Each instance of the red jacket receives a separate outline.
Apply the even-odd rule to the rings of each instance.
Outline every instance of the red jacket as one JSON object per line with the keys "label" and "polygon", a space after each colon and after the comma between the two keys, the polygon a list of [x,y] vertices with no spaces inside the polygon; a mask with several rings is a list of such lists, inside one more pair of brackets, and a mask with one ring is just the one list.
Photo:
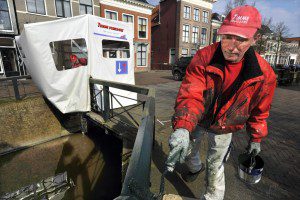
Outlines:
{"label": "red jacket", "polygon": [[175,113],[172,120],[174,129],[180,128],[184,128],[191,132],[193,131],[197,124],[217,134],[235,132],[243,128],[246,123],[247,131],[251,137],[251,141],[256,142],[260,142],[262,138],[267,135],[267,125],[266,120],[269,116],[269,112],[276,85],[276,77],[271,66],[250,47],[244,56],[244,64],[241,72],[237,79],[233,84],[230,94],[222,95],[222,88],[224,76],[225,59],[222,52],[220,43],[216,43],[198,51],[192,60],[186,71],[186,75],[179,90],[175,105]]}

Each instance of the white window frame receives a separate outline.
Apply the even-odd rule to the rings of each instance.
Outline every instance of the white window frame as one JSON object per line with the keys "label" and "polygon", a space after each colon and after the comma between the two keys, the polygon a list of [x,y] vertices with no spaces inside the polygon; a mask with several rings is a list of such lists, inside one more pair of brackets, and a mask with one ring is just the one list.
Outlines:
{"label": "white window frame", "polygon": [[[107,9],[104,9],[105,18],[108,19],[110,18],[106,18],[106,12],[108,11],[109,12],[116,13],[116,17],[117,17],[116,21],[118,21],[118,12],[116,11],[111,10]],[[109,20],[113,20],[115,19],[111,19]]]}
{"label": "white window frame", "polygon": [[[181,51],[181,55],[182,57],[188,57],[189,55],[189,49],[188,48],[182,48]],[[187,51],[187,54],[184,56],[183,55],[182,53],[184,49],[188,50]]]}
{"label": "white window frame", "polygon": [[[47,11],[46,0],[42,0],[44,1],[45,13],[46,14],[37,13],[29,11],[28,12],[27,0],[25,0],[25,4],[26,12],[33,14],[42,16],[46,16],[47,15]],[[56,6],[55,9],[56,11]],[[8,4],[8,1],[7,2]],[[55,2],[54,3],[55,5]]]}
{"label": "white window frame", "polygon": [[[201,32],[200,45],[203,46],[207,45],[207,38],[208,40],[207,34],[207,30],[209,29],[202,27]],[[202,40],[203,42],[202,31],[204,28],[206,30],[205,39],[205,44],[203,44]]]}
{"label": "white window frame", "polygon": [[[148,18],[138,16],[138,39],[148,39],[148,27],[149,29],[148,24]],[[139,33],[139,19],[146,19],[146,37],[144,38],[140,38]]]}
{"label": "white window frame", "polygon": [[[148,45],[143,43],[138,43],[136,47],[136,63],[137,67],[141,67],[145,68],[148,67],[148,47],[149,43]],[[138,47],[139,45],[143,45],[146,46],[146,57],[145,60],[146,58],[145,65],[138,65]]]}
{"label": "white window frame", "polygon": [[[126,13],[122,13],[122,21],[125,22],[123,21],[124,15],[131,16],[133,17],[133,22],[132,22],[134,25],[134,15]],[[131,22],[126,22],[129,23]]]}
{"label": "white window frame", "polygon": [[[196,21],[200,21],[200,9],[198,8],[194,8],[193,15],[193,20]],[[194,11],[198,10],[198,19],[196,19],[196,15],[195,14],[196,12]]]}
{"label": "white window frame", "polygon": [[[202,13],[202,22],[205,23],[209,23],[209,12],[207,10],[203,10]],[[204,13],[207,13],[207,18],[204,17]],[[205,20],[206,18],[207,20],[208,21]]]}
{"label": "white window frame", "polygon": [[[182,31],[182,42],[190,43],[189,42],[190,29],[190,25],[188,24],[183,24]],[[185,36],[184,32],[185,33],[184,27],[185,27],[188,26],[187,37],[187,41],[184,40]]]}
{"label": "white window frame", "polygon": [[[192,43],[194,44],[198,43],[199,39],[199,26],[193,26],[192,29]],[[197,37],[195,39],[194,37],[194,33],[197,33]],[[194,32],[194,28],[198,29],[197,30],[197,32]]]}
{"label": "white window frame", "polygon": [[[190,19],[191,17],[191,6],[184,5],[183,12],[183,18],[186,19]],[[189,8],[189,13],[188,17],[185,17],[185,8]]]}

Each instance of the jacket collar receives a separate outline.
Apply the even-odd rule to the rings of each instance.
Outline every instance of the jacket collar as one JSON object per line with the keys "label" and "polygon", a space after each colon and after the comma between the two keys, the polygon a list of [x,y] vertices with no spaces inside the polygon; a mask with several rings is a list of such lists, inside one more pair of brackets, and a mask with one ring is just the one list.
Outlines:
{"label": "jacket collar", "polygon": [[[253,48],[254,47],[250,47],[246,52],[244,56],[244,65],[241,74],[243,80],[246,81],[263,75],[261,68],[259,64]],[[220,42],[209,64],[209,65],[213,66],[222,71],[225,72],[225,66],[226,64],[224,56],[222,52],[221,46],[221,42]]]}

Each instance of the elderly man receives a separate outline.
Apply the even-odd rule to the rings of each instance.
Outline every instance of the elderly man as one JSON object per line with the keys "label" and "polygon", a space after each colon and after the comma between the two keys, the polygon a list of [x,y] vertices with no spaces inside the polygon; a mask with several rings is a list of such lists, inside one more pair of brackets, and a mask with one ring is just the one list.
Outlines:
{"label": "elderly man", "polygon": [[218,33],[221,37],[221,42],[210,45],[198,51],[191,62],[186,71],[186,75],[179,90],[175,106],[175,113],[173,117],[173,124],[174,132],[170,135],[169,143],[171,150],[167,162],[168,170],[173,171],[176,161],[185,162],[189,169],[189,173],[183,175],[183,179],[188,182],[195,180],[198,174],[204,170],[204,165],[201,161],[199,155],[199,150],[200,140],[204,132],[208,134],[208,149],[206,161],[206,173],[207,183],[206,191],[202,198],[216,200],[224,198],[225,188],[224,163],[228,155],[228,151],[232,138],[232,133],[242,129],[245,125],[250,138],[247,149],[249,154],[257,155],[260,151],[260,145],[261,139],[267,135],[267,120],[276,84],[276,77],[270,65],[259,55],[255,52],[251,46],[256,42],[257,32],[261,27],[261,16],[257,9],[251,6],[241,6],[232,10],[225,19]]}

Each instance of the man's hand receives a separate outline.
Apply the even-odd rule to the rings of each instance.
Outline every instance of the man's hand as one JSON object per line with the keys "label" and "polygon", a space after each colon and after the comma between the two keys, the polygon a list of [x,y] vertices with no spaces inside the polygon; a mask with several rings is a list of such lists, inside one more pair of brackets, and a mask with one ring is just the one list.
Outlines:
{"label": "man's hand", "polygon": [[177,162],[179,159],[180,163],[184,163],[186,157],[188,153],[189,143],[190,139],[188,130],[181,128],[180,129],[176,129],[175,132],[172,133],[169,139],[170,152],[167,160],[166,163],[168,171],[172,172],[174,170],[176,162]]}
{"label": "man's hand", "polygon": [[260,145],[260,143],[254,142],[250,142],[247,148],[248,155],[249,154],[250,154],[254,156],[258,155],[259,154],[261,150]]}

